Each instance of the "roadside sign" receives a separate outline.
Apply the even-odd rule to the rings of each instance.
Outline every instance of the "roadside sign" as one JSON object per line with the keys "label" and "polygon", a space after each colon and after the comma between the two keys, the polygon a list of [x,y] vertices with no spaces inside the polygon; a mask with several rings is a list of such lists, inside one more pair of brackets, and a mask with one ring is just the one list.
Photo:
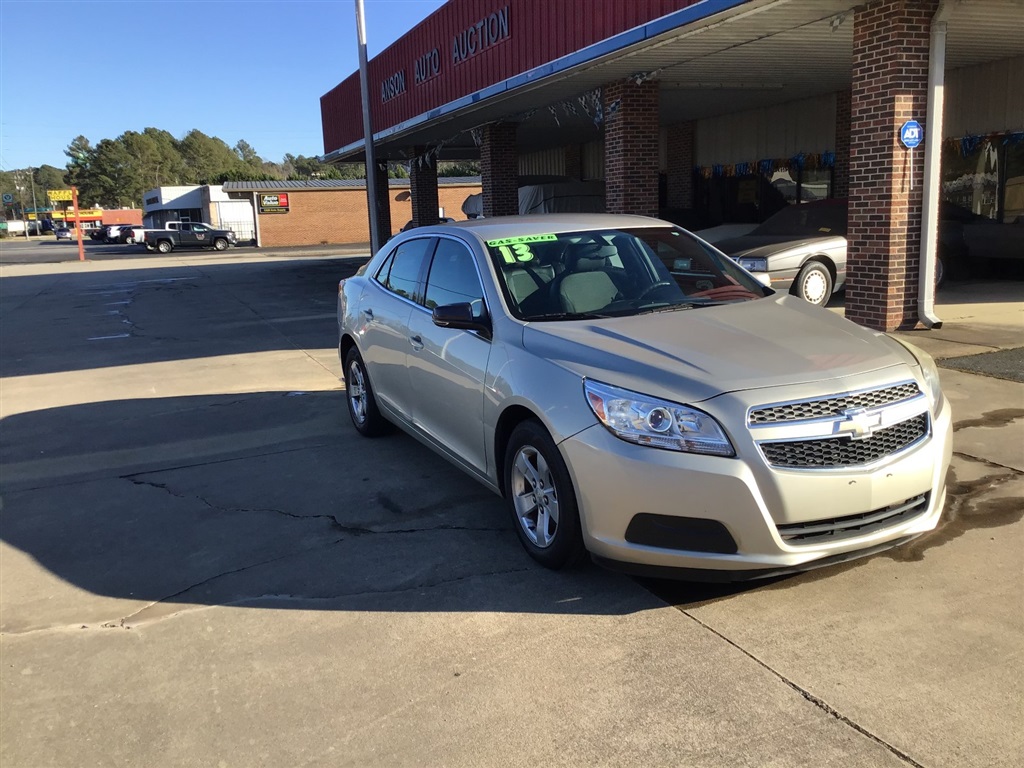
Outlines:
{"label": "roadside sign", "polygon": [[923,141],[924,135],[923,128],[919,122],[913,120],[905,122],[900,130],[900,140],[906,148],[912,149],[920,145]]}
{"label": "roadside sign", "polygon": [[2,196],[2,202],[5,204],[11,204],[14,202],[14,198],[13,194],[9,193],[4,193]]}
{"label": "roadside sign", "polygon": [[72,190],[67,189],[65,190],[48,190],[47,193],[48,198],[52,201],[72,201]]}

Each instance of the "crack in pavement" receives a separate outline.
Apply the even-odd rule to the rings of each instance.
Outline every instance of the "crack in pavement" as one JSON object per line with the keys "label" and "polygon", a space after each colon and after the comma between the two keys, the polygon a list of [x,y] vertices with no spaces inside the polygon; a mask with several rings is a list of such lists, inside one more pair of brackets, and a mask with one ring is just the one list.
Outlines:
{"label": "crack in pavement", "polygon": [[[142,479],[137,476],[130,475],[122,478],[136,485],[152,487],[163,491],[176,498],[197,500],[215,511],[242,513],[271,513],[298,520],[328,520],[332,529],[350,536],[411,534],[438,531],[504,532],[506,528],[491,526],[469,526],[446,524],[413,528],[397,529],[393,528],[377,529],[361,526],[345,525],[332,514],[301,514],[275,508],[254,508],[223,506],[214,503],[201,495],[193,493],[189,494],[177,492],[164,483]],[[411,514],[428,514],[439,508],[449,508],[474,501],[473,497],[459,500],[443,500],[419,509],[412,510]],[[378,501],[390,512],[406,512],[392,502],[386,504],[381,501],[382,494],[378,494]]]}
{"label": "crack in pavement", "polygon": [[682,614],[736,649],[774,676],[813,705],[835,719],[881,746],[907,764],[916,768],[926,768],[921,764],[909,755],[883,739],[840,712],[823,700],[784,675],[731,639],[679,606],[673,606]]}

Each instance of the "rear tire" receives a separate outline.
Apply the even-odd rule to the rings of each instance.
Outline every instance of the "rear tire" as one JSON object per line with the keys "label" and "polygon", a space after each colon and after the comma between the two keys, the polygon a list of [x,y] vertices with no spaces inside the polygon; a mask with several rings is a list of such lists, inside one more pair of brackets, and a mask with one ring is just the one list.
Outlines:
{"label": "rear tire", "polygon": [[384,434],[388,429],[388,423],[379,412],[371,384],[363,361],[357,348],[353,346],[345,356],[345,370],[346,398],[349,414],[353,425],[360,434],[366,437],[374,437]]}
{"label": "rear tire", "polygon": [[156,250],[163,254],[170,253],[173,247],[170,241],[166,240],[162,240],[157,243]]}
{"label": "rear tire", "polygon": [[585,558],[586,551],[583,541],[577,501],[570,475],[557,447],[545,428],[536,420],[527,420],[518,425],[511,434],[505,454],[504,471],[505,497],[518,538],[530,556],[543,566],[555,570],[580,563]]}
{"label": "rear tire", "polygon": [[801,269],[793,285],[792,292],[812,304],[825,307],[832,295],[833,281],[829,269],[819,261],[809,261]]}

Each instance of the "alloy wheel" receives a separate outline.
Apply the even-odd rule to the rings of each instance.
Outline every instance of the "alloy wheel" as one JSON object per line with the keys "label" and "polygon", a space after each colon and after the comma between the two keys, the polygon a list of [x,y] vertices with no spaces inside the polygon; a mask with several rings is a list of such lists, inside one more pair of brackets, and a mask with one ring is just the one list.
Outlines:
{"label": "alloy wheel", "polygon": [[532,445],[524,445],[519,450],[513,463],[511,475],[512,485],[511,491],[518,521],[528,539],[538,547],[545,548],[551,545],[557,534],[559,515],[559,507],[554,478],[544,456]]}

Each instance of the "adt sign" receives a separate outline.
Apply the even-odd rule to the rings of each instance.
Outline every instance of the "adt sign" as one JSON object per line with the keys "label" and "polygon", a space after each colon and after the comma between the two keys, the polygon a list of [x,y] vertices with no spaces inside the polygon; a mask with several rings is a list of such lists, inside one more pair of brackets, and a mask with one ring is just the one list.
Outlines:
{"label": "adt sign", "polygon": [[923,128],[919,122],[913,120],[905,122],[900,130],[900,139],[904,146],[909,149],[913,149],[922,143],[924,136]]}

